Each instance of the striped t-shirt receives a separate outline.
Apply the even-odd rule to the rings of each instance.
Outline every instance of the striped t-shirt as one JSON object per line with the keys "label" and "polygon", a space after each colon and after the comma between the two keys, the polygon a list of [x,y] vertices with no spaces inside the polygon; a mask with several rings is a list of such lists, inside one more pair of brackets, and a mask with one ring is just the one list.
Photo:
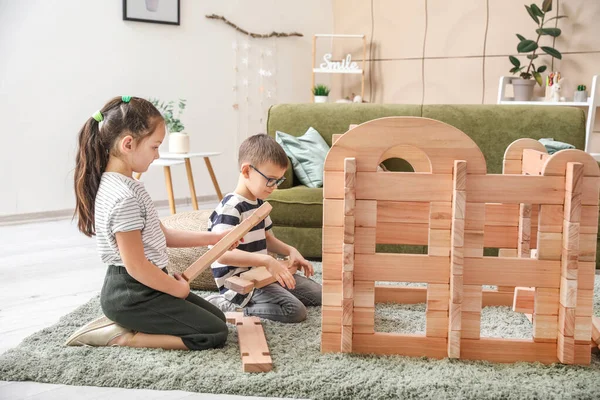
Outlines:
{"label": "striped t-shirt", "polygon": [[95,201],[95,225],[98,249],[103,262],[109,265],[124,266],[117,244],[115,234],[121,232],[140,230],[146,258],[152,263],[162,269],[168,265],[168,257],[166,249],[166,239],[160,225],[158,214],[150,197],[142,183],[134,179],[116,172],[106,172],[102,175]]}
{"label": "striped t-shirt", "polygon": [[[208,231],[219,232],[231,229],[242,222],[265,202],[261,200],[252,201],[236,193],[232,193],[225,196],[221,202],[210,216],[208,226]],[[250,299],[252,293],[245,295],[240,294],[228,289],[224,285],[226,279],[232,276],[237,276],[242,273],[247,271],[251,268],[225,265],[215,261],[212,265],[212,272],[217,286],[221,294],[229,300],[238,305],[245,305]],[[266,233],[272,226],[272,221],[268,215],[266,218],[250,230],[239,244],[237,248],[240,250],[254,253],[267,254]]]}

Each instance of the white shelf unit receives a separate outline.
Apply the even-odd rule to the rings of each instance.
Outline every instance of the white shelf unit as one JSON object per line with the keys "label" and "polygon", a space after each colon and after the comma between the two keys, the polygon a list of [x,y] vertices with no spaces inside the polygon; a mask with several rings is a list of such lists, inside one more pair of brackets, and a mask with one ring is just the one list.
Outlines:
{"label": "white shelf unit", "polygon": [[[312,63],[313,69],[312,69],[311,92],[315,85],[315,74],[361,74],[361,98],[364,98],[365,76],[364,77],[366,54],[366,36],[362,34],[358,34],[354,35],[350,34],[316,34],[313,36],[312,51]],[[363,55],[361,68],[357,70],[333,70],[318,68],[315,67],[316,59],[316,42],[317,38],[328,38],[333,39],[337,38],[344,39],[362,39],[363,43]],[[314,102],[314,96],[311,96],[311,101]]]}
{"label": "white shelf unit", "polygon": [[598,75],[594,75],[592,79],[592,84],[589,88],[590,94],[586,102],[581,102],[567,101],[563,102],[545,101],[545,98],[541,97],[534,98],[532,101],[515,101],[513,97],[506,97],[506,86],[512,83],[512,79],[522,79],[514,76],[504,76],[500,78],[499,85],[497,104],[524,105],[559,106],[565,106],[584,107],[588,108],[586,126],[585,151],[592,155],[596,160],[600,161],[600,153],[595,153],[591,152],[590,143],[593,131],[595,119],[596,109],[599,104],[598,96],[600,96]]}

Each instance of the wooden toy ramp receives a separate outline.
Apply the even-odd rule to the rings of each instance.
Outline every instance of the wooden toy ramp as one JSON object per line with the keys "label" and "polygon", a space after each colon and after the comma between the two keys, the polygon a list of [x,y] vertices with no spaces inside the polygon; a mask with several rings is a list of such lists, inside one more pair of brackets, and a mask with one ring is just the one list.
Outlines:
{"label": "wooden toy ramp", "polygon": [[[590,155],[578,150],[563,150],[549,157],[541,143],[531,139],[520,139],[510,145],[504,156],[504,174],[487,175],[485,159],[477,145],[462,131],[436,120],[414,117],[390,117],[371,121],[358,126],[337,138],[327,157],[324,168],[323,269],[322,351],[367,353],[488,360],[497,362],[536,361],[546,363],[589,364],[592,333],[592,307],[600,178],[598,164]],[[481,308],[490,305],[512,305],[516,286],[533,289],[533,337],[528,340],[480,337]],[[375,306],[377,302],[426,303],[426,334],[415,335],[375,332]],[[377,253],[376,244],[428,245],[428,254]],[[387,172],[378,170],[378,165],[388,158],[402,158],[414,166],[415,172]],[[427,287],[380,286],[376,282],[425,282]],[[484,248],[499,248],[499,257],[484,257]],[[482,285],[496,285],[498,290],[483,290]]]}

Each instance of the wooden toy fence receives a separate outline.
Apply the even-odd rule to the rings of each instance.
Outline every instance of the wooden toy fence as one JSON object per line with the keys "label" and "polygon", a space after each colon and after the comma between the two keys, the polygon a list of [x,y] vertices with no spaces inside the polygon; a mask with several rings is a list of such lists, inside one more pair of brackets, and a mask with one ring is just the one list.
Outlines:
{"label": "wooden toy fence", "polygon": [[[531,139],[520,139],[509,145],[504,157],[503,174],[486,174],[485,159],[476,144],[462,131],[436,120],[414,117],[388,117],[367,122],[338,137],[327,156],[324,171],[322,351],[391,354],[440,358],[482,359],[499,362],[534,361],[550,363],[590,364],[590,350],[600,174],[597,162],[587,153],[577,150],[564,150],[549,157],[541,143]],[[533,338],[528,340],[480,337],[481,308],[488,305],[511,305],[515,286],[534,287]],[[422,335],[375,332],[375,302],[426,303],[426,334]],[[428,254],[376,253],[376,244],[428,245]],[[378,169],[379,163],[390,158],[403,158],[411,164],[416,172],[385,172]],[[375,282],[427,282],[427,287],[379,285]],[[484,247],[501,249],[498,257],[484,257]],[[484,290],[481,285],[497,285],[499,290]]]}

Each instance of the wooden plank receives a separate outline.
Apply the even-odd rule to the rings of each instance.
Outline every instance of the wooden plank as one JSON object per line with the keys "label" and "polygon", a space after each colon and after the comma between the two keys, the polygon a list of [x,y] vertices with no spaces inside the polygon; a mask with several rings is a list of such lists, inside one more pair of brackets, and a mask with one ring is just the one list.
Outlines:
{"label": "wooden plank", "polygon": [[353,315],[353,334],[362,334],[367,333],[371,334],[374,333],[374,321],[375,311],[374,307],[367,307],[363,308],[359,307],[355,307]]}
{"label": "wooden plank", "polygon": [[354,280],[354,306],[357,307],[371,308],[374,307],[376,297],[375,296],[375,288],[374,281],[362,281]]}
{"label": "wooden plank", "polygon": [[461,351],[460,347],[461,343],[461,339],[465,334],[474,337],[479,335],[479,329],[476,333],[471,329],[464,329],[468,327],[463,326],[463,316],[462,305],[464,288],[463,281],[464,246],[465,242],[464,238],[465,230],[464,211],[466,207],[467,167],[466,161],[455,160],[454,164],[453,177],[453,202],[452,225],[452,235],[451,239],[452,251],[450,270],[450,280],[448,320],[448,338],[447,349],[449,358],[459,358]]}
{"label": "wooden plank", "polygon": [[[377,211],[377,223],[421,223],[425,224],[429,222],[430,208],[430,202],[411,202],[389,201],[376,201]],[[446,204],[450,205],[450,202],[438,202],[433,204],[439,205]],[[443,214],[439,216],[443,218]]]}
{"label": "wooden plank", "polygon": [[271,356],[261,323],[259,317],[246,317],[240,312],[230,312],[226,314],[227,321],[235,324],[237,328],[240,351],[242,358],[243,372],[267,372],[272,370],[273,366]]}
{"label": "wooden plank", "polygon": [[322,319],[321,317],[322,325],[322,332],[328,332],[341,333],[342,323],[342,307],[326,306],[322,306]]}
{"label": "wooden plank", "polygon": [[516,248],[519,242],[518,227],[514,226],[487,226],[486,224],[484,231],[484,247],[495,248]]}
{"label": "wooden plank", "polygon": [[[542,152],[546,151],[544,145],[538,141],[534,139],[528,138],[521,138],[514,141],[509,145],[505,151],[503,159],[506,160],[522,160],[523,156],[523,152],[527,149],[532,149],[537,150]],[[507,173],[521,174],[521,169],[519,168],[518,172],[503,172]]]}
{"label": "wooden plank", "polygon": [[580,234],[597,234],[598,232],[599,208],[595,206],[582,206],[580,214]]}
{"label": "wooden plank", "polygon": [[592,316],[576,316],[575,318],[574,339],[576,344],[580,344],[589,343],[592,336]]}
{"label": "wooden plank", "polygon": [[522,163],[520,159],[518,160],[503,160],[503,174],[521,174],[522,167]]}
{"label": "wooden plank", "polygon": [[446,230],[451,228],[452,210],[452,202],[432,202],[430,207],[430,211],[428,219],[430,229],[446,229]]}
{"label": "wooden plank", "polygon": [[322,305],[326,306],[341,307],[342,303],[343,296],[342,283],[341,279],[339,280],[323,280],[322,285]]}
{"label": "wooden plank", "polygon": [[321,332],[321,353],[340,352],[341,350],[341,333],[327,332]]}
{"label": "wooden plank", "polygon": [[356,254],[354,276],[355,280],[370,281],[411,282],[445,283],[449,283],[449,257],[439,257],[416,254],[377,253],[373,255]]}
{"label": "wooden plank", "polygon": [[[356,200],[355,204],[355,212],[354,210],[355,224],[358,227],[377,227],[377,201]],[[344,225],[344,205],[342,199],[323,199],[323,225],[326,226],[340,227]]]}
{"label": "wooden plank", "polygon": [[555,233],[539,232],[538,230],[537,243],[537,258],[540,260],[561,260],[562,254],[562,247],[563,237],[562,233]]}
{"label": "wooden plank", "polygon": [[536,342],[545,342],[552,343],[557,341],[558,327],[558,315],[552,315],[534,314],[533,319],[533,340]]}
{"label": "wooden plank", "polygon": [[446,338],[448,334],[448,311],[430,310],[428,309],[426,312],[426,336],[431,337]]}
{"label": "wooden plank", "polygon": [[228,289],[232,290],[240,294],[247,294],[251,292],[254,288],[254,282],[247,280],[237,276],[232,276],[225,281],[224,286]]}
{"label": "wooden plank", "polygon": [[575,308],[577,304],[577,280],[567,279],[565,276],[561,277],[560,292],[560,304],[565,307],[571,308]]}
{"label": "wooden plank", "polygon": [[584,176],[589,177],[596,177],[600,176],[600,170],[596,160],[590,155],[580,150],[572,149],[566,149],[568,150],[563,150],[554,154],[549,158],[544,166],[543,174],[549,176],[566,176],[567,163],[572,162],[578,162],[583,164]]}
{"label": "wooden plank", "polygon": [[379,173],[365,172],[357,172],[356,193],[357,199],[374,200],[400,201],[421,202],[429,201],[438,202],[447,202],[451,201],[452,191],[452,175],[448,174],[441,174],[394,172]]}
{"label": "wooden plank", "polygon": [[592,318],[592,339],[596,344],[596,345],[600,346],[600,317],[594,316]]}
{"label": "wooden plank", "polygon": [[578,262],[578,290],[594,290],[595,269],[596,265],[595,262]]}
{"label": "wooden plank", "polygon": [[550,156],[547,152],[544,152],[532,149],[523,149],[522,166],[522,173],[529,175],[534,175],[538,176],[542,174],[543,165]]}
{"label": "wooden plank", "polygon": [[469,178],[467,185],[467,195],[469,202],[484,203],[510,203],[563,204],[564,200],[564,178],[552,176],[480,175],[475,175]]}
{"label": "wooden plank", "polygon": [[483,257],[484,237],[484,231],[477,231],[469,230],[465,229],[464,233],[464,237],[463,256],[466,258],[479,258]]}
{"label": "wooden plank", "polygon": [[378,222],[376,233],[376,244],[398,244],[421,245],[427,245],[429,238],[429,225],[425,223],[396,223]]}
{"label": "wooden plank", "polygon": [[518,226],[519,222],[519,204],[485,203],[485,225],[492,226]]}
{"label": "wooden plank", "polygon": [[577,292],[577,297],[576,316],[589,316],[593,315],[593,301],[594,291],[590,290],[578,289]]}
{"label": "wooden plank", "polygon": [[342,265],[343,261],[342,249],[336,253],[322,253],[322,261],[323,277],[322,275],[323,280],[337,280],[341,279],[342,273]]}
{"label": "wooden plank", "polygon": [[391,333],[382,333],[378,332],[373,334],[355,334],[354,341],[354,351],[358,353],[371,354],[392,355],[394,354],[415,357],[425,357],[441,359],[447,357],[446,342],[446,338],[436,338],[417,335],[402,335]]}
{"label": "wooden plank", "polygon": [[461,331],[461,339],[480,339],[480,335],[481,327],[480,329],[481,321],[481,312],[469,312],[464,310],[460,313],[462,314]]}
{"label": "wooden plank", "polygon": [[564,212],[563,205],[550,205],[542,204],[539,209],[538,224],[538,231],[544,232],[548,232],[561,233],[563,228]]}
{"label": "wooden plank", "polygon": [[543,315],[558,315],[558,310],[560,298],[559,289],[555,288],[547,288],[539,287],[535,289],[534,302],[534,309],[531,313]]}
{"label": "wooden plank", "polygon": [[529,286],[540,287],[559,287],[560,277],[560,262],[543,260],[494,257],[484,257],[480,258],[465,258],[464,263],[464,284],[474,285]]}
{"label": "wooden plank", "polygon": [[570,336],[566,336],[560,333],[557,336],[557,357],[559,361],[564,364],[575,364],[575,345],[574,338]]}
{"label": "wooden plank", "polygon": [[188,282],[194,279],[227,251],[232,245],[243,237],[256,225],[268,216],[273,207],[266,202],[233,229],[222,239],[197,260],[186,269],[182,275]]}
{"label": "wooden plank", "polygon": [[596,257],[597,235],[593,234],[580,234],[579,239],[579,255],[578,260],[581,262],[596,262]]}
{"label": "wooden plank", "polygon": [[[449,284],[433,284],[429,283],[427,287],[427,310],[436,311],[445,311],[446,315],[449,307],[450,294],[449,290],[450,290]],[[444,328],[447,329],[447,322]]]}
{"label": "wooden plank", "polygon": [[450,255],[451,233],[449,229],[445,230],[439,229],[429,229],[428,255],[433,256],[447,257]]}
{"label": "wooden plank", "polygon": [[482,308],[483,300],[483,295],[482,286],[476,285],[463,285],[462,311],[467,312],[475,312],[480,313]]}
{"label": "wooden plank", "polygon": [[486,214],[487,208],[486,204],[482,203],[477,203],[467,202],[466,205],[464,218],[465,220],[465,230],[474,231],[479,231],[483,232],[485,224]]}
{"label": "wooden plank", "polygon": [[[422,303],[426,303],[427,299],[427,287],[421,287],[393,286],[389,285],[375,285],[375,303],[382,303],[415,304]],[[513,292],[498,292],[494,290],[483,289],[480,308],[488,306],[512,306],[513,300]],[[463,303],[469,312],[476,310],[470,307],[478,303],[464,301],[469,299],[473,300],[468,289],[463,299]],[[473,285],[465,285],[463,286],[467,288]],[[479,287],[481,291],[481,286],[477,286]]]}
{"label": "wooden plank", "polygon": [[481,338],[477,340],[465,339],[461,339],[461,358],[469,360],[486,360],[494,362],[509,363],[525,361],[526,362],[540,362],[546,364],[554,363],[558,361],[556,353],[556,344],[550,343],[537,343],[532,340],[514,339]]}
{"label": "wooden plank", "polygon": [[512,309],[515,312],[530,314],[534,313],[535,292],[535,288],[529,287],[515,287],[514,292],[514,297]]}

